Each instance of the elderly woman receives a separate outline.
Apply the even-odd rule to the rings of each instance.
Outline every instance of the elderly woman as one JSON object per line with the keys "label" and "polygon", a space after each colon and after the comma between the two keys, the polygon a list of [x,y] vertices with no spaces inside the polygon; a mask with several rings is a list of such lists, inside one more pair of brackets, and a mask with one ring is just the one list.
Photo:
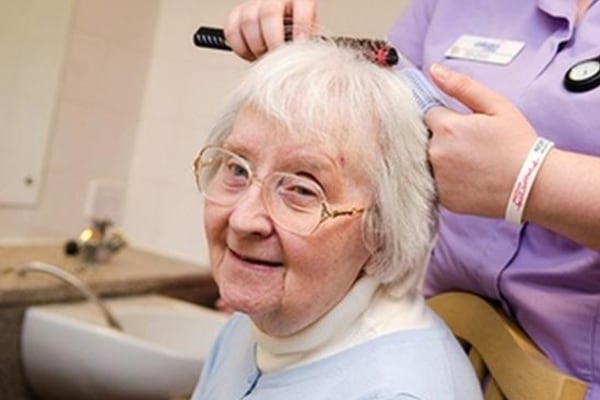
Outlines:
{"label": "elderly woman", "polygon": [[450,331],[426,305],[419,289],[434,237],[435,195],[426,157],[427,134],[406,84],[390,70],[374,65],[356,51],[323,41],[288,44],[270,53],[256,63],[235,92],[195,163],[196,182],[205,199],[205,224],[213,273],[223,300],[237,312],[229,319],[207,360],[192,399],[212,400],[253,399],[454,399],[481,399],[480,389],[466,357]]}

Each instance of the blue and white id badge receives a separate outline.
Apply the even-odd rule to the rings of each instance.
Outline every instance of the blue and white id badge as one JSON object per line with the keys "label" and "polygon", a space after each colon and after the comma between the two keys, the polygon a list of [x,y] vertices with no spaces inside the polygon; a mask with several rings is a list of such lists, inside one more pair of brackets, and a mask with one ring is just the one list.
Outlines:
{"label": "blue and white id badge", "polygon": [[520,52],[526,43],[520,41],[491,38],[464,34],[457,39],[445,53],[445,57],[495,64],[504,65],[509,64]]}

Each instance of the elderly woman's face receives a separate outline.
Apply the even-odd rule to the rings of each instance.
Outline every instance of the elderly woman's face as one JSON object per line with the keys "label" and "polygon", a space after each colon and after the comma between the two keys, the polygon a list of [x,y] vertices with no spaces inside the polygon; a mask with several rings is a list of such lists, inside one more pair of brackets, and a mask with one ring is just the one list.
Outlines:
{"label": "elderly woman's face", "polygon": [[[299,331],[320,318],[346,295],[356,280],[369,255],[362,241],[360,216],[334,218],[324,222],[315,232],[307,236],[298,235],[283,229],[272,220],[261,196],[262,184],[252,184],[232,206],[222,206],[207,201],[205,207],[205,223],[213,275],[217,281],[223,300],[233,308],[249,315],[263,332],[277,336],[286,336]],[[348,164],[354,162],[344,154],[313,141],[300,141],[289,137],[286,133],[251,109],[245,109],[238,117],[233,130],[223,146],[247,160],[252,167],[254,176],[260,180],[274,172],[285,172],[302,176],[315,181],[323,190],[333,208],[340,209],[369,206],[371,199],[364,189],[366,185],[349,171],[357,171]]]}

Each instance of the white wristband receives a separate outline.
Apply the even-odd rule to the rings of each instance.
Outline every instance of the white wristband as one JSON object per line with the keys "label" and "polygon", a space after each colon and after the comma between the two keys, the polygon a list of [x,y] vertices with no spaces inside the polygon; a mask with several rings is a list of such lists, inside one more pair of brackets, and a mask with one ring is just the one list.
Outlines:
{"label": "white wristband", "polygon": [[552,141],[539,137],[533,145],[528,154],[520,170],[509,198],[505,213],[505,219],[516,224],[521,224],[522,218],[525,206],[536,177],[546,156],[554,145]]}

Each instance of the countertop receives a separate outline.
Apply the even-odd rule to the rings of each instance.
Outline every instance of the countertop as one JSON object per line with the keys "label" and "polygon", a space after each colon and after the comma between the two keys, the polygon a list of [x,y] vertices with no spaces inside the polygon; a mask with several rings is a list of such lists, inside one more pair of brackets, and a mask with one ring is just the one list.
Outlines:
{"label": "countertop", "polygon": [[55,277],[40,273],[31,272],[24,276],[18,276],[14,271],[15,266],[31,261],[36,260],[55,265],[71,272],[91,287],[94,292],[101,296],[127,295],[148,292],[164,291],[170,288],[200,288],[213,284],[207,268],[197,264],[181,261],[144,251],[131,248],[125,248],[113,256],[108,263],[92,265],[81,269],[81,258],[66,256],[61,245],[38,245],[36,246],[0,246],[0,306],[7,306],[82,299],[81,294]]}

